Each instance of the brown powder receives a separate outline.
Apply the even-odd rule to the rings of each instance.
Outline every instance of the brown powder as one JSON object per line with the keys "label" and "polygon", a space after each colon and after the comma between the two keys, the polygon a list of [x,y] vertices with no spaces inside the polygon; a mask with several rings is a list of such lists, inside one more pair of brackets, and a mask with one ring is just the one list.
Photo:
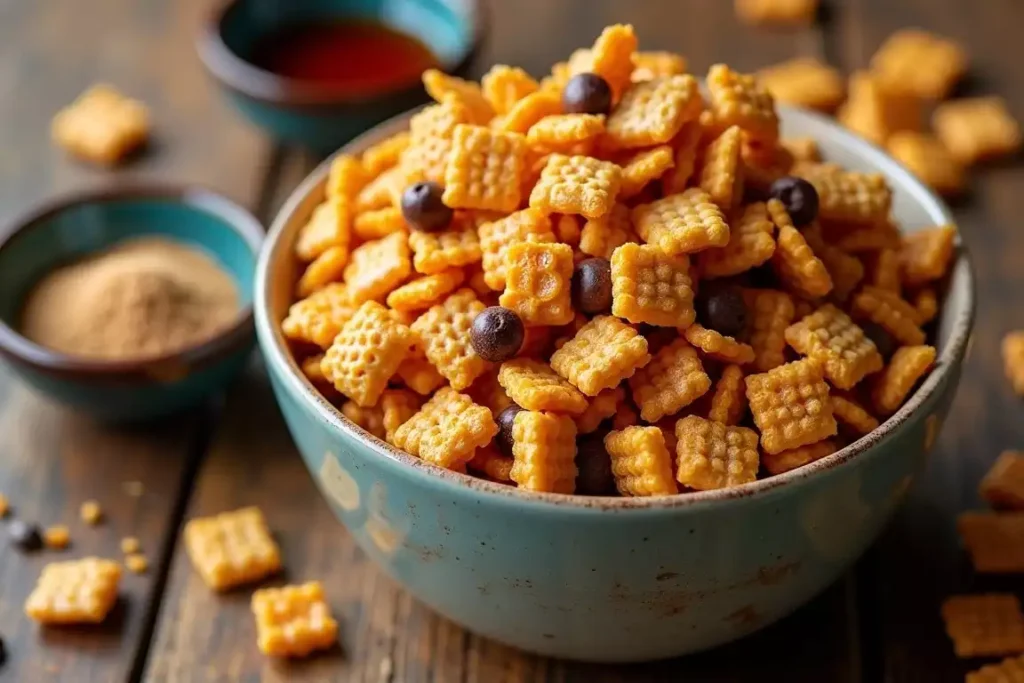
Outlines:
{"label": "brown powder", "polygon": [[144,237],[125,241],[94,256],[57,269],[48,275],[30,292],[24,308],[21,329],[23,334],[36,343],[67,354],[93,359],[130,360],[172,353],[209,339],[235,322],[239,309],[238,293],[234,281],[211,258],[195,248],[164,238]]}

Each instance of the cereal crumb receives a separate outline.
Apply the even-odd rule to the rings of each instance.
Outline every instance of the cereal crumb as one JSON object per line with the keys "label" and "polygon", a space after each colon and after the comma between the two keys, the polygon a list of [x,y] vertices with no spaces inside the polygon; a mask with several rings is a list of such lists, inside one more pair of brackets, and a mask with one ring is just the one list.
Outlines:
{"label": "cereal crumb", "polygon": [[70,533],[68,527],[63,525],[55,525],[48,528],[44,531],[43,538],[46,547],[53,549],[65,549],[70,543]]}
{"label": "cereal crumb", "polygon": [[137,498],[142,496],[146,489],[141,481],[132,480],[134,481],[126,481],[122,483],[122,488],[127,495]]}
{"label": "cereal crumb", "polygon": [[126,555],[130,555],[138,553],[141,549],[141,545],[138,539],[134,537],[125,537],[121,539],[120,546],[122,553]]}
{"label": "cereal crumb", "polygon": [[90,500],[83,503],[80,509],[80,518],[86,523],[92,526],[99,524],[103,518],[103,512],[98,502]]}
{"label": "cereal crumb", "polygon": [[4,518],[9,513],[10,507],[7,497],[0,493],[0,518]]}
{"label": "cereal crumb", "polygon": [[132,573],[139,574],[145,573],[148,569],[148,561],[144,554],[138,553],[131,553],[126,556],[124,560],[125,565]]}

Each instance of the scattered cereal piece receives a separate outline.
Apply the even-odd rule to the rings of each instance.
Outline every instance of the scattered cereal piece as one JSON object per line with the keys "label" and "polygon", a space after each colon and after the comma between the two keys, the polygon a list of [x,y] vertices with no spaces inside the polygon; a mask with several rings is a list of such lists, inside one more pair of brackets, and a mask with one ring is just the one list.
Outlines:
{"label": "scattered cereal piece", "polygon": [[444,178],[445,186],[443,200],[446,205],[453,208],[479,209],[508,212],[519,209],[521,180],[525,171],[526,153],[526,140],[519,134],[493,130],[485,127],[460,124],[454,128],[450,152]]}
{"label": "scattered cereal piece", "polygon": [[509,476],[522,489],[560,493],[570,493],[574,492],[577,469],[574,461],[576,453],[576,425],[570,417],[548,413],[523,410],[515,416],[512,433],[514,462]]}
{"label": "scattered cereal piece", "polygon": [[761,433],[761,445],[765,452],[773,454],[826,439],[837,433],[837,425],[833,416],[828,386],[825,381],[821,365],[816,361],[804,359],[780,366],[762,374],[751,375],[746,378],[747,394],[754,420]]}
{"label": "scattered cereal piece", "polygon": [[897,349],[876,384],[873,396],[876,409],[882,414],[891,414],[900,406],[916,384],[934,364],[936,352],[934,347],[925,345],[905,346]]}
{"label": "scattered cereal piece", "polygon": [[684,336],[688,342],[698,348],[709,357],[720,361],[742,365],[753,362],[755,358],[754,350],[750,345],[740,342],[729,336],[723,335],[715,330],[706,328],[698,323],[695,323],[683,331]]}
{"label": "scattered cereal piece", "polygon": [[779,122],[775,109],[773,97],[768,91],[753,75],[737,73],[724,64],[716,64],[711,67],[707,76],[707,85],[710,95],[710,109],[715,125],[725,127],[736,125],[745,131],[751,138],[768,143],[774,142],[778,137]]}
{"label": "scattered cereal piece", "polygon": [[746,23],[755,25],[768,24],[772,25],[801,26],[809,25],[814,22],[818,7],[818,0],[735,0],[735,10],[738,17]]}
{"label": "scattered cereal piece", "polygon": [[673,415],[706,393],[712,384],[704,369],[695,349],[683,339],[677,339],[655,353],[649,363],[636,371],[629,381],[634,401],[641,411],[641,419],[652,424],[667,415]]}
{"label": "scattered cereal piece", "polygon": [[418,318],[411,326],[411,331],[423,346],[428,360],[434,365],[438,372],[450,382],[453,389],[460,391],[466,388],[487,369],[488,365],[476,352],[470,342],[470,329],[474,318],[486,308],[471,289],[463,288],[446,298],[443,303],[432,307]]}
{"label": "scattered cereal piece", "polygon": [[386,432],[383,423],[383,416],[382,409],[377,405],[367,407],[363,407],[352,401],[345,401],[341,406],[341,413],[356,425],[375,437],[382,439],[385,438]]}
{"label": "scattered cereal piece", "polygon": [[[793,226],[779,200],[773,199],[768,202],[768,209],[779,228],[775,249],[772,259],[773,264],[780,279],[786,286],[797,294],[809,298],[815,298],[824,296],[831,292],[833,285],[830,274],[824,263],[818,258],[809,245],[805,236]],[[779,225],[778,216],[785,216],[787,222]]]}
{"label": "scattered cereal piece", "polygon": [[500,454],[491,447],[478,449],[472,459],[467,463],[467,467],[484,475],[494,481],[502,483],[512,483],[511,472],[515,459]]}
{"label": "scattered cereal piece", "polygon": [[549,151],[569,152],[578,144],[593,142],[605,132],[605,115],[572,113],[546,116],[532,126],[527,133],[527,142],[533,147]]}
{"label": "scattered cereal piece", "polygon": [[611,270],[613,293],[612,313],[635,324],[644,323],[668,327],[686,328],[692,324],[695,318],[694,303],[694,289],[690,271],[689,258],[685,255],[669,255],[655,246],[626,243],[615,249],[611,259]]}
{"label": "scattered cereal piece", "polygon": [[948,272],[955,246],[956,227],[949,225],[918,230],[903,237],[899,257],[902,279],[902,283],[908,286],[916,286],[929,283],[941,278]]}
{"label": "scattered cereal piece", "polygon": [[958,161],[939,140],[930,135],[908,131],[894,133],[887,141],[887,149],[894,158],[903,164],[926,185],[943,195],[956,195],[962,193],[967,185],[964,169]]}
{"label": "scattered cereal piece", "polygon": [[443,298],[461,285],[465,279],[465,274],[463,270],[458,268],[450,268],[434,274],[418,278],[396,288],[387,297],[387,304],[393,309],[400,311],[412,311],[423,310],[439,303]]}
{"label": "scattered cereal piece", "polygon": [[606,259],[610,259],[616,248],[628,242],[638,242],[639,238],[632,228],[630,209],[623,204],[617,203],[608,213],[601,217],[587,220],[581,232],[579,248],[582,253]]}
{"label": "scattered cereal piece", "polygon": [[340,279],[345,271],[345,266],[349,256],[347,247],[336,245],[329,247],[307,266],[296,286],[296,291],[299,297],[306,297],[329,284]]}
{"label": "scattered cereal piece", "polygon": [[850,224],[837,223],[845,229],[835,238],[835,246],[842,251],[851,254],[862,254],[888,248],[900,249],[901,243],[901,236],[897,228],[888,221],[847,229]]}
{"label": "scattered cereal piece", "polygon": [[530,128],[545,117],[562,113],[560,97],[552,93],[542,91],[530,94],[515,103],[509,111],[500,120],[499,129],[505,131],[526,134]]}
{"label": "scattered cereal piece", "polygon": [[776,454],[766,453],[762,455],[761,461],[767,471],[774,476],[803,466],[833,453],[837,450],[835,442],[829,439],[825,439],[816,443],[786,450]]}
{"label": "scattered cereal piece", "polygon": [[329,198],[315,208],[308,222],[300,230],[296,239],[294,250],[297,257],[303,261],[313,261],[331,247],[341,247],[347,260],[352,218],[348,201],[338,198]]}
{"label": "scattered cereal piece", "polygon": [[1024,396],[1024,330],[1007,333],[1004,337],[1002,343],[1002,352],[1006,376],[1009,380],[1014,391],[1019,395]]}
{"label": "scattered cereal piece", "polygon": [[551,367],[560,375],[588,396],[597,396],[601,391],[615,387],[623,380],[632,376],[636,370],[646,365],[652,359],[647,350],[647,341],[631,327],[611,316],[596,316],[571,339],[551,356]]}
{"label": "scattered cereal piece", "polygon": [[481,89],[484,97],[498,115],[506,114],[512,109],[514,105],[525,97],[537,91],[539,84],[521,68],[496,63],[481,79]]}
{"label": "scattered cereal piece", "polygon": [[422,76],[423,83],[427,92],[436,102],[447,103],[454,100],[466,108],[469,114],[470,122],[480,125],[484,125],[490,121],[495,112],[477,84],[457,77],[446,74],[436,69],[427,69]]}
{"label": "scattered cereal piece", "polygon": [[637,152],[623,161],[621,165],[622,171],[622,183],[619,195],[620,200],[629,199],[639,194],[649,183],[662,176],[674,165],[674,149],[668,145],[661,145],[656,147]]}
{"label": "scattered cereal piece", "polygon": [[737,125],[728,128],[709,145],[704,152],[699,185],[706,192],[712,201],[724,210],[728,210],[741,200],[743,193],[743,166],[741,158],[742,140],[742,131]]}
{"label": "scattered cereal piece", "polygon": [[432,398],[411,418],[400,426],[394,433],[394,442],[396,446],[433,464],[451,469],[468,461],[476,449],[487,445],[497,432],[497,427],[489,409],[475,404],[468,396],[461,394],[449,387],[444,387],[436,392]]}
{"label": "scattered cereal piece", "polygon": [[510,245],[520,242],[556,242],[549,218],[539,210],[531,208],[516,212],[495,221],[483,224],[479,230],[482,253],[482,262],[485,281],[490,288],[496,291],[502,291],[506,285],[506,253]]}
{"label": "scattered cereal piece", "polygon": [[409,355],[413,341],[413,334],[407,326],[394,320],[386,308],[376,302],[366,301],[345,324],[326,353],[321,365],[324,375],[338,391],[362,406],[374,405],[403,360]]}
{"label": "scattered cereal piece", "polygon": [[557,374],[544,362],[522,358],[508,361],[502,364],[498,377],[498,381],[509,397],[518,405],[526,410],[545,411],[578,415],[584,412],[587,406],[586,398],[578,390]]}
{"label": "scattered cereal piece", "polygon": [[80,517],[82,521],[92,526],[99,524],[103,518],[103,512],[98,502],[93,500],[83,502],[80,508]]}
{"label": "scattered cereal piece", "polygon": [[918,29],[909,28],[895,32],[881,45],[871,60],[871,69],[879,78],[886,88],[894,92],[932,100],[943,99],[966,72],[968,59],[964,49],[955,42]]}
{"label": "scattered cereal piece", "polygon": [[616,415],[618,408],[625,400],[625,391],[622,386],[619,386],[602,391],[590,400],[586,410],[575,418],[578,435],[584,435],[597,431],[603,421]]}
{"label": "scattered cereal piece", "polygon": [[120,542],[120,548],[123,554],[127,555],[140,553],[141,545],[138,539],[134,537],[123,537]]}
{"label": "scattered cereal piece", "polygon": [[877,288],[897,293],[901,292],[901,285],[899,253],[894,249],[887,248],[879,251],[874,256],[872,267],[867,283]]}
{"label": "scattered cereal piece", "polygon": [[947,633],[953,642],[956,655],[961,658],[1008,654],[1024,651],[1024,618],[1017,596],[1010,594],[989,593],[978,595],[963,595],[951,596],[943,602],[941,610]]}
{"label": "scattered cereal piece", "polygon": [[917,313],[915,308],[895,293],[869,286],[865,286],[854,298],[852,304],[852,313],[856,316],[867,319],[881,326],[901,343],[910,346],[917,346],[923,344],[926,338],[917,321]]}
{"label": "scattered cereal piece", "polygon": [[480,261],[482,252],[477,232],[472,229],[461,229],[432,233],[416,231],[409,235],[408,243],[413,252],[413,265],[416,272],[426,274],[437,274],[449,269],[472,264]]}
{"label": "scattered cereal piece", "polygon": [[1022,135],[1020,125],[1009,112],[1002,98],[991,96],[948,101],[937,106],[933,115],[933,123],[937,136],[954,157],[964,164],[972,164],[984,159],[1012,154],[1022,147]]}
{"label": "scattered cereal piece", "polygon": [[879,426],[879,421],[864,408],[852,399],[838,395],[831,396],[833,414],[838,423],[848,428],[858,436],[862,436],[868,434]]}
{"label": "scattered cereal piece", "polygon": [[68,527],[63,525],[55,525],[45,529],[43,536],[43,540],[46,547],[53,549],[65,549],[70,543],[71,539]]}
{"label": "scattered cereal piece", "polygon": [[840,302],[846,302],[865,277],[865,267],[859,258],[847,253],[830,243],[824,242],[819,225],[815,224],[804,228],[802,234],[808,246],[825,267],[832,282],[832,289],[830,294],[833,299]]}
{"label": "scattered cereal piece", "polygon": [[784,333],[795,317],[795,307],[793,298],[788,293],[767,289],[743,289],[743,296],[752,317],[748,324],[750,328],[750,343],[755,353],[754,367],[761,372],[766,372],[785,363],[785,351],[786,344]]}
{"label": "scattered cereal piece", "polygon": [[524,242],[511,245],[506,251],[506,287],[499,300],[501,305],[517,313],[527,326],[558,325],[569,324],[573,319],[570,285],[574,267],[572,249],[567,244]]}
{"label": "scattered cereal piece", "polygon": [[788,103],[828,112],[834,110],[842,101],[845,95],[845,89],[842,77],[837,70],[811,57],[804,57],[795,59],[760,70],[757,75],[762,85],[772,94],[776,101]]}
{"label": "scattered cereal piece", "polygon": [[685,486],[699,490],[708,490],[732,487],[755,481],[759,465],[758,436],[753,430],[742,427],[730,426],[707,420],[698,416],[689,416],[677,421],[675,429],[677,444],[677,481]]}
{"label": "scattered cereal piece", "polygon": [[964,512],[957,519],[957,529],[970,556],[975,571],[981,573],[1024,573],[1024,513],[1010,512],[997,514],[985,512]]}
{"label": "scattered cereal piece", "polygon": [[9,501],[8,501],[7,497],[0,493],[0,519],[6,517],[10,509]]}
{"label": "scattered cereal piece", "polygon": [[281,567],[280,552],[271,536],[261,511],[255,507],[246,507],[234,511],[222,513],[214,516],[194,519],[187,523],[184,532],[186,550],[194,566],[208,586],[214,590],[221,591],[260,580],[278,571]]}
{"label": "scattered cereal piece", "polygon": [[700,271],[702,276],[709,279],[736,275],[767,262],[775,252],[776,244],[773,236],[774,226],[768,215],[766,205],[762,202],[756,202],[743,207],[740,216],[732,220],[729,241],[724,247],[708,249],[699,255]]}
{"label": "scattered cereal piece", "polygon": [[979,489],[982,498],[995,508],[1017,510],[1024,509],[1024,453],[1017,451],[1004,451],[993,464],[982,480]]}
{"label": "scattered cereal piece", "polygon": [[288,315],[282,323],[282,330],[286,337],[293,340],[311,343],[325,349],[329,347],[345,323],[354,315],[356,308],[349,297],[346,285],[339,283],[331,283],[296,302],[289,309]]}
{"label": "scattered cereal piece", "polygon": [[399,207],[389,206],[389,207],[362,212],[356,215],[352,223],[352,232],[360,240],[367,241],[379,239],[396,232],[406,230],[408,226]]}
{"label": "scattered cereal piece", "polygon": [[404,131],[395,134],[378,143],[373,145],[364,151],[361,157],[361,165],[366,177],[374,178],[397,165],[403,152],[409,147],[411,140],[411,133]]}
{"label": "scattered cereal piece", "polygon": [[145,555],[137,553],[127,554],[124,560],[125,565],[133,574],[144,574],[148,569],[148,561]]}
{"label": "scattered cereal piece", "polygon": [[880,174],[842,171],[819,164],[806,166],[801,169],[801,176],[814,186],[819,196],[819,217],[824,220],[831,220],[867,223],[874,223],[886,220],[891,207],[892,193],[884,177]]}
{"label": "scattered cereal piece", "polygon": [[606,139],[609,145],[618,149],[634,149],[668,143],[680,131],[684,124],[697,119],[703,106],[696,79],[689,74],[655,78],[629,88],[608,119]]}
{"label": "scattered cereal piece", "polygon": [[45,566],[34,589],[26,601],[24,613],[41,624],[69,624],[100,623],[104,620],[116,601],[121,571],[116,563],[108,560],[89,557],[77,560],[51,563]]}
{"label": "scattered cereal piece", "polygon": [[541,173],[540,178],[530,194],[529,206],[547,212],[579,214],[587,218],[596,218],[602,216],[612,209],[621,186],[621,168],[613,163],[584,156],[567,156],[560,154],[551,154]]}
{"label": "scattered cereal piece", "polygon": [[[410,144],[402,154],[400,166],[396,171],[407,174],[413,172],[421,175],[423,179],[443,184],[456,126],[471,122],[470,110],[463,103],[453,100],[448,100],[440,104],[426,107],[416,114],[410,120]],[[365,194],[375,182],[371,182],[364,191]],[[388,171],[377,179],[381,178],[392,171]],[[402,189],[409,184],[404,182]],[[394,203],[388,200],[387,204]]]}
{"label": "scattered cereal piece", "polygon": [[80,159],[106,165],[117,164],[146,143],[150,129],[149,114],[145,105],[138,101],[125,96],[109,85],[99,84],[91,87],[54,117],[51,129],[53,140],[60,146]]}
{"label": "scattered cereal piece", "polygon": [[824,374],[835,387],[842,389],[851,389],[867,375],[881,370],[884,362],[875,345],[853,321],[842,311],[827,303],[813,313],[787,328],[785,334],[787,342],[797,351],[804,356],[818,361],[824,369]]}
{"label": "scattered cereal piece", "polygon": [[331,160],[325,190],[327,201],[334,199],[342,200],[347,204],[355,200],[361,190],[372,176],[367,174],[360,159],[348,154],[339,154]]}
{"label": "scattered cereal piece", "polygon": [[1020,656],[1007,658],[996,664],[989,664],[967,674],[965,679],[966,683],[1013,683],[1024,679],[1024,655]]}
{"label": "scattered cereal piece", "polygon": [[404,231],[391,234],[381,239],[365,243],[353,250],[349,263],[344,269],[344,277],[349,297],[356,306],[366,301],[384,299],[392,289],[403,282],[412,271],[408,242],[408,236]]}
{"label": "scattered cereal piece", "polygon": [[681,193],[686,189],[688,183],[696,168],[699,147],[702,137],[702,127],[699,122],[694,121],[684,125],[680,131],[670,143],[674,151],[674,164],[672,169],[666,173],[662,180],[662,189],[665,196]]}
{"label": "scattered cereal piece", "polygon": [[880,146],[884,146],[889,137],[898,131],[919,131],[922,126],[922,101],[914,96],[898,94],[883,86],[876,75],[865,71],[857,71],[850,76],[847,101],[839,109],[837,117],[842,125]]}
{"label": "scattered cereal piece", "polygon": [[589,54],[589,63],[586,70],[599,75],[607,81],[615,97],[619,97],[630,84],[633,70],[633,59],[638,43],[632,24],[615,24],[605,28],[595,42]]}
{"label": "scattered cereal piece", "polygon": [[707,419],[730,426],[738,424],[746,411],[747,407],[743,369],[738,365],[727,365],[723,370],[712,397]]}
{"label": "scattered cereal piece", "polygon": [[711,247],[724,247],[729,241],[730,231],[723,214],[706,192],[698,188],[690,188],[679,194],[669,196],[649,204],[643,204],[634,208],[632,214],[637,233],[649,244],[669,254],[683,254],[695,252]]}
{"label": "scattered cereal piece", "polygon": [[258,647],[264,655],[279,657],[306,657],[311,651],[327,649],[335,644],[338,632],[338,624],[331,615],[320,581],[313,581],[300,585],[289,585],[278,588],[268,588],[255,591],[251,600],[251,607],[256,619]]}
{"label": "scattered cereal piece", "polygon": [[611,460],[611,465],[616,487],[620,494],[633,497],[677,494],[678,489],[672,471],[672,458],[666,446],[664,434],[658,427],[629,426],[619,431],[612,431],[604,438],[604,443]]}

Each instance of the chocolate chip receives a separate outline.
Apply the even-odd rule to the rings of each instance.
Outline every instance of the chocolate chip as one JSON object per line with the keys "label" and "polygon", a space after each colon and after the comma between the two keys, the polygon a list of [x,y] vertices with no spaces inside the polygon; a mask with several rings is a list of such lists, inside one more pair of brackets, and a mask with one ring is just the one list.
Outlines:
{"label": "chocolate chip", "polygon": [[602,114],[606,115],[610,112],[612,101],[612,91],[607,81],[599,75],[592,73],[581,73],[572,77],[565,85],[562,95],[562,104],[564,113]]}
{"label": "chocolate chip", "polygon": [[723,335],[734,337],[740,336],[746,327],[747,311],[746,306],[740,291],[734,287],[702,287],[696,301],[696,310],[698,319],[705,327],[716,331]]}
{"label": "chocolate chip", "polygon": [[496,419],[499,430],[496,439],[496,443],[500,451],[505,455],[509,457],[513,457],[513,428],[516,415],[524,410],[516,404],[512,404],[499,413]]}
{"label": "chocolate chip", "polygon": [[473,348],[480,357],[491,362],[502,362],[515,356],[522,346],[525,334],[525,328],[521,319],[514,311],[498,306],[493,306],[487,308],[475,317],[472,323],[470,333],[470,341]]}
{"label": "chocolate chip", "polygon": [[610,458],[603,441],[606,432],[602,431],[580,437],[577,441],[577,453],[575,461],[578,471],[576,479],[576,493],[583,495],[613,495],[615,490]]}
{"label": "chocolate chip", "polygon": [[443,189],[435,182],[426,181],[412,184],[404,190],[401,199],[401,209],[404,219],[415,229],[426,232],[434,232],[446,229],[450,224],[454,215],[454,211],[442,202]]}
{"label": "chocolate chip", "polygon": [[805,226],[813,222],[817,216],[819,205],[819,197],[813,185],[802,178],[791,176],[786,176],[773,182],[770,189],[771,196],[781,201],[791,218],[795,226]]}
{"label": "chocolate chip", "polygon": [[27,552],[36,551],[42,548],[43,544],[42,537],[38,527],[20,520],[14,520],[8,526],[8,533],[14,545],[21,550]]}
{"label": "chocolate chip", "polygon": [[874,322],[868,321],[860,325],[866,337],[874,343],[879,352],[886,361],[892,356],[895,350],[896,346],[891,336],[886,329]]}
{"label": "chocolate chip", "polygon": [[572,280],[572,295],[576,308],[581,312],[592,315],[610,312],[612,302],[612,291],[611,268],[609,261],[605,259],[595,257],[585,259],[576,265]]}

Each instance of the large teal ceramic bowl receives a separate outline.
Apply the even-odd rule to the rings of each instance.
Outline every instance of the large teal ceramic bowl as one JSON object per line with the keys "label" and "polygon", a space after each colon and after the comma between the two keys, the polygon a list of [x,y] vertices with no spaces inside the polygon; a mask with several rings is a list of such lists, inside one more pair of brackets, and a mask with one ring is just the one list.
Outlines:
{"label": "large teal ceramic bowl", "polygon": [[[834,454],[790,473],[731,489],[649,499],[593,498],[525,492],[434,467],[392,448],[353,425],[315,391],[290,356],[277,324],[285,315],[296,270],[289,255],[297,230],[321,198],[328,166],[321,166],[299,187],[278,216],[259,260],[255,300],[257,332],[280,407],[309,469],[331,506],[364,550],[418,599],[473,631],[529,651],[581,660],[634,661],[682,655],[734,640],[788,614],[834,582],[875,539],[905,495],[934,442],[954,396],[971,330],[974,302],[972,272],[962,250],[956,261],[938,327],[938,365],[907,403],[877,431]],[[895,188],[895,213],[908,230],[953,220],[937,198],[884,153],[817,115],[783,108],[783,129],[787,136],[808,135],[817,139],[826,157],[852,168],[881,171]],[[407,124],[405,116],[359,138],[343,151],[355,153]]]}
{"label": "large teal ceramic bowl", "polygon": [[[78,410],[104,420],[124,422],[150,419],[192,407],[231,380],[242,368],[254,345],[251,296],[255,263],[263,233],[259,222],[242,208],[217,194],[198,188],[176,189],[156,187],[113,190],[76,196],[52,203],[12,223],[0,238],[0,354],[19,377],[43,393]],[[235,324],[208,342],[168,355],[134,361],[102,361],[83,359],[61,354],[31,342],[17,332],[22,305],[30,288],[52,268],[102,249],[122,240],[145,235],[159,235],[198,247],[217,260],[236,282],[242,302]]]}

